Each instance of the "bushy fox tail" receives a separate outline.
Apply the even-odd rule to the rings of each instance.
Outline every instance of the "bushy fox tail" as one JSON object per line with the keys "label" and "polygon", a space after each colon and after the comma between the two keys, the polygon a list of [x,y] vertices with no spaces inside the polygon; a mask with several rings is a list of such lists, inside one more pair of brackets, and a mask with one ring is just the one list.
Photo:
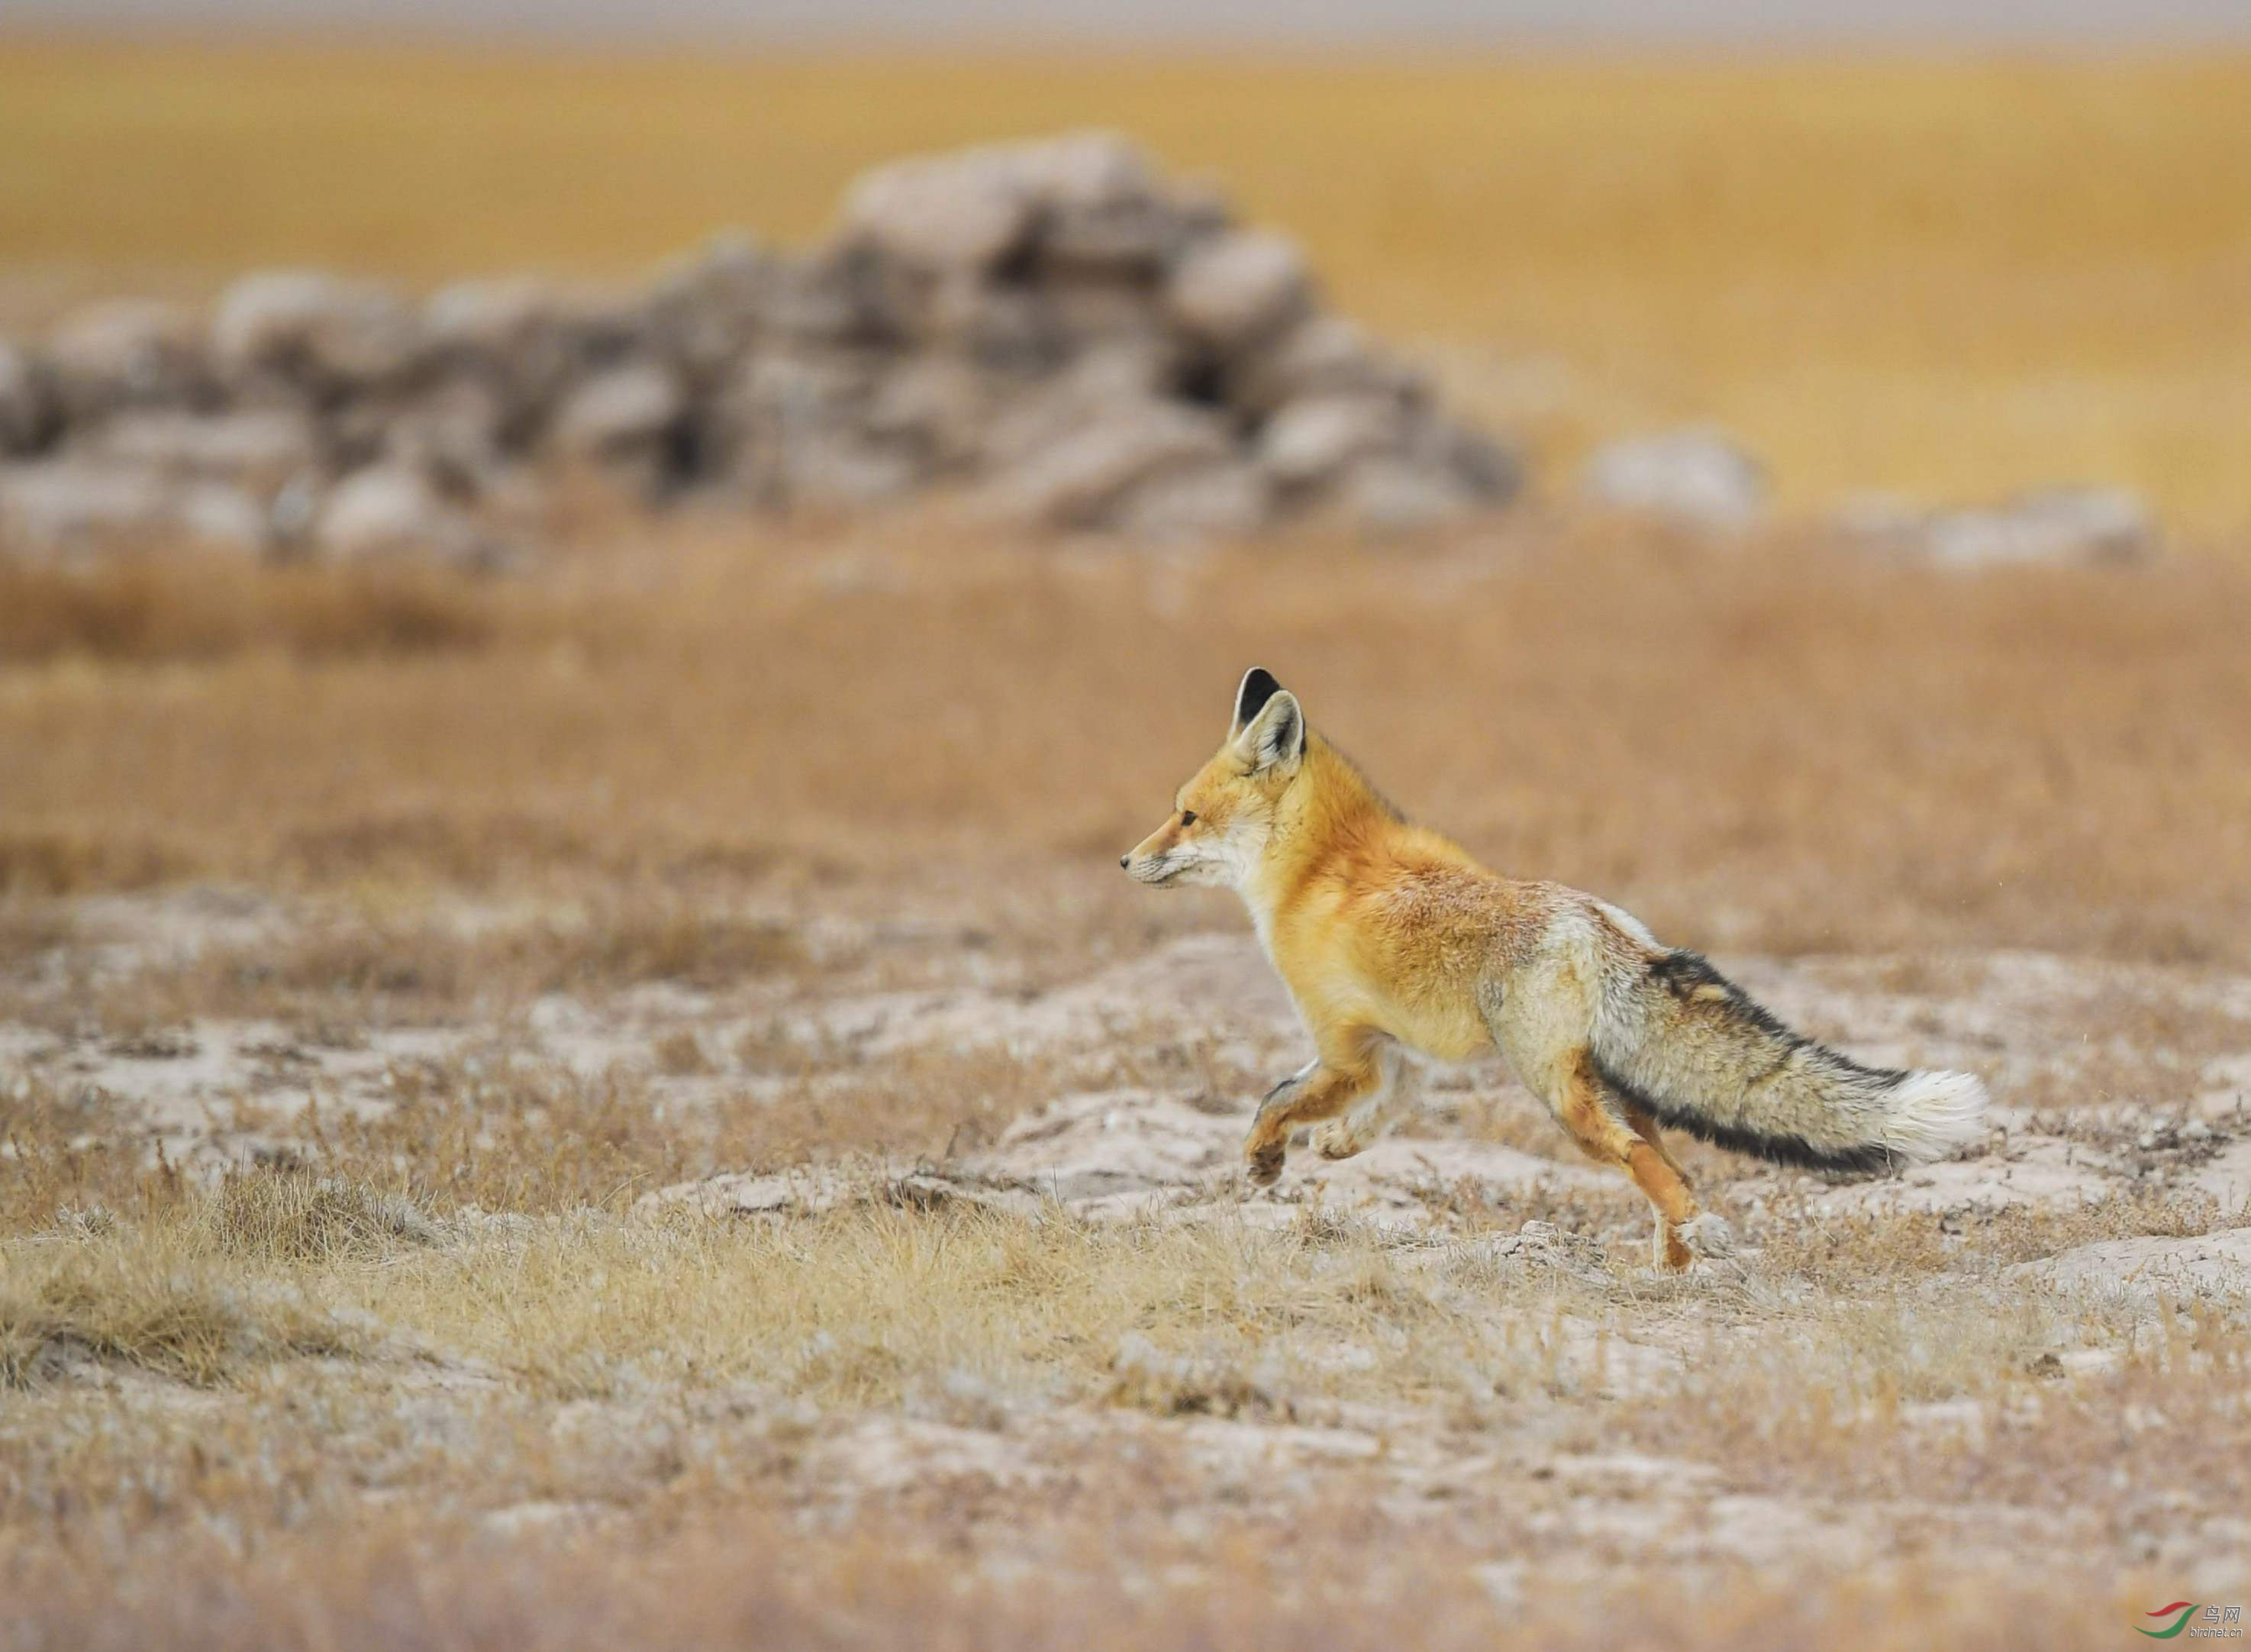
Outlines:
{"label": "bushy fox tail", "polygon": [[1898,1163],[1940,1158],[1981,1134],[1986,1097],[1982,1081],[1967,1072],[1870,1068],[1787,1028],[1693,952],[1673,951],[1615,972],[1608,982],[1590,1044],[1596,1067],[1607,1083],[1659,1120],[1718,1145],[1778,1163],[1831,1171],[1867,1172]]}

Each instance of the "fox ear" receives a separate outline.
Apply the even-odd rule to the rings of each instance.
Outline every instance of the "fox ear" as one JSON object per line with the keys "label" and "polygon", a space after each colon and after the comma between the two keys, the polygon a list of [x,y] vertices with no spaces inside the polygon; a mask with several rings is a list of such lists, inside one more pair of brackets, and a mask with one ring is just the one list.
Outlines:
{"label": "fox ear", "polygon": [[1282,691],[1278,680],[1264,668],[1254,666],[1246,672],[1238,687],[1230,728],[1230,738],[1238,737],[1246,726],[1272,697]]}
{"label": "fox ear", "polygon": [[1294,694],[1277,688],[1236,737],[1236,746],[1255,774],[1278,768],[1293,770],[1303,753],[1306,735],[1305,718]]}

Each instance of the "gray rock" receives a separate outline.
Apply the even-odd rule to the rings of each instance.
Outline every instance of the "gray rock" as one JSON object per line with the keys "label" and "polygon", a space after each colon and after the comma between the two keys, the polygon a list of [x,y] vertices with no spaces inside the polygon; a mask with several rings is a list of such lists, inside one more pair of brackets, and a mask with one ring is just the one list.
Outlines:
{"label": "gray rock", "polygon": [[917,327],[921,342],[938,350],[966,357],[984,369],[1030,379],[1055,371],[1065,363],[1073,347],[1066,320],[1050,294],[1013,286],[949,278],[933,288]]}
{"label": "gray rock", "polygon": [[1119,404],[1028,455],[997,478],[991,496],[1002,513],[1018,519],[1067,529],[1103,526],[1129,492],[1168,472],[1208,467],[1235,456],[1222,424],[1210,414],[1176,404],[1147,400]]}
{"label": "gray rock", "polygon": [[1084,351],[1060,371],[1040,383],[997,397],[980,435],[980,454],[986,469],[997,473],[1020,465],[1070,434],[1108,418],[1118,410],[1142,407],[1151,404],[1178,405],[1172,395],[1175,357],[1160,341],[1141,338],[1105,341]]}
{"label": "gray rock", "polygon": [[173,478],[149,467],[100,458],[73,456],[0,469],[0,543],[49,552],[97,549],[125,542],[174,539],[252,554],[263,553],[272,540],[267,511],[249,492],[229,482]]}
{"label": "gray rock", "polygon": [[1075,275],[1049,281],[1041,288],[1041,295],[1053,325],[1073,357],[1088,350],[1129,346],[1157,351],[1175,360],[1181,353],[1177,338],[1169,332],[1147,287],[1128,281]]}
{"label": "gray rock", "polygon": [[757,424],[797,429],[858,425],[882,376],[883,361],[860,353],[841,351],[786,351],[759,355],[746,364],[738,380],[733,395],[741,409]]}
{"label": "gray rock", "polygon": [[537,510],[533,478],[552,459],[595,459],[613,481],[720,482],[733,497],[773,508],[861,506],[958,479],[1008,514],[1035,523],[1160,536],[1233,533],[1295,510],[1340,503],[1370,524],[1419,524],[1509,494],[1517,475],[1508,452],[1438,418],[1425,385],[1347,323],[1319,314],[1302,255],[1285,237],[1231,227],[1225,204],[1209,190],[1162,178],[1133,145],[1109,134],[1077,135],[897,163],[869,174],[849,192],[837,235],[808,254],[776,253],[740,233],[717,238],[637,288],[578,293],[529,279],[461,282],[411,308],[378,286],[302,271],[251,274],[227,290],[207,328],[171,305],[108,305],[82,312],[57,333],[52,360],[0,350],[0,455],[59,449],[93,467],[31,496],[42,522],[178,518],[183,488],[231,485],[197,495],[193,514],[220,540],[248,543],[253,510],[273,539],[349,558],[394,548],[474,559],[475,523]]}
{"label": "gray rock", "polygon": [[421,325],[426,342],[435,353],[464,355],[481,362],[502,362],[538,348],[559,326],[561,302],[549,285],[531,277],[512,277],[460,281],[440,288],[425,303]]}
{"label": "gray rock", "polygon": [[799,346],[760,353],[744,364],[717,406],[714,443],[728,472],[752,500],[773,508],[786,507],[801,480],[821,472],[825,462],[811,456],[816,448],[834,448],[860,442],[869,407],[881,377],[881,360],[862,352]]}
{"label": "gray rock", "polygon": [[222,374],[239,389],[269,384],[290,385],[323,395],[384,384],[402,375],[413,363],[422,338],[416,317],[396,296],[379,286],[309,271],[269,271],[242,277],[219,300],[211,330],[213,352]]}
{"label": "gray rock", "polygon": [[1945,567],[1964,570],[1998,566],[2134,561],[2154,552],[2160,538],[2155,520],[2142,501],[2128,491],[2103,489],[2053,489],[2029,493],[1996,506],[1925,512],[1894,500],[1858,500],[1839,514],[1840,531],[1867,547]]}
{"label": "gray rock", "polygon": [[1427,392],[1418,374],[1382,352],[1359,325],[1339,316],[1311,313],[1238,365],[1233,376],[1238,399],[1255,411],[1267,412],[1298,399],[1324,396],[1390,397],[1417,404],[1427,399]]}
{"label": "gray rock", "polygon": [[322,559],[342,562],[422,558],[471,566],[491,559],[493,547],[466,514],[442,497],[425,475],[403,465],[387,464],[365,468],[342,479],[322,503],[313,523],[312,545]]}
{"label": "gray rock", "polygon": [[947,355],[925,354],[910,358],[880,380],[869,399],[863,418],[864,431],[876,440],[921,454],[933,471],[963,469],[973,464],[981,451],[994,396],[992,382],[965,360]]}
{"label": "gray rock", "polygon": [[898,162],[864,175],[852,185],[843,206],[844,233],[848,242],[878,251],[911,267],[937,272],[990,270],[1022,247],[1030,237],[1037,206],[1010,151],[989,149]]}
{"label": "gray rock", "polygon": [[1523,483],[1522,466],[1514,450],[1478,429],[1431,417],[1421,424],[1412,447],[1417,457],[1440,469],[1485,506],[1505,504],[1517,495]]}
{"label": "gray rock", "polygon": [[90,441],[93,450],[106,458],[177,477],[216,477],[270,487],[318,462],[319,443],[309,419],[292,408],[267,407],[204,413],[163,409],[128,410],[100,427]]}
{"label": "gray rock", "polygon": [[1255,531],[1270,520],[1271,490],[1268,479],[1257,464],[1237,459],[1165,469],[1126,491],[1111,510],[1108,526],[1134,538],[1160,541],[1199,540],[1241,537]]}
{"label": "gray rock", "polygon": [[660,274],[647,301],[652,348],[696,385],[707,385],[724,377],[754,344],[778,286],[778,262],[752,236],[738,231],[712,237],[696,255],[675,262]]}
{"label": "gray rock", "polygon": [[42,448],[51,440],[59,424],[60,411],[46,366],[22,347],[0,340],[0,456],[29,453]]}
{"label": "gray rock", "polygon": [[1142,151],[1115,135],[1091,133],[1070,135],[1019,150],[1025,175],[1041,212],[1036,232],[1037,253],[1043,272],[1070,276],[1089,275],[1153,280],[1190,238],[1222,228],[1226,215],[1212,198],[1161,188]]}
{"label": "gray rock", "polygon": [[224,481],[191,481],[180,488],[169,507],[170,517],[183,533],[206,547],[232,551],[249,556],[265,556],[274,549],[279,540],[270,510],[247,489]]}
{"label": "gray rock", "polygon": [[1275,413],[1260,432],[1258,462],[1276,484],[1285,489],[1310,489],[1333,478],[1353,462],[1372,454],[1399,451],[1405,447],[1409,433],[1405,412],[1396,400],[1357,395],[1315,394],[1290,402]]}
{"label": "gray rock", "polygon": [[925,480],[924,468],[915,454],[846,434],[819,440],[800,439],[780,454],[775,490],[779,500],[793,510],[850,510],[897,502],[911,495]]}
{"label": "gray rock", "polygon": [[1098,212],[1142,205],[1155,199],[1156,181],[1145,153],[1127,138],[1112,132],[1085,130],[1011,145],[1000,151],[1022,187],[1043,212]]}
{"label": "gray rock", "polygon": [[1603,508],[1654,517],[1688,527],[1732,531],[1749,526],[1764,509],[1770,491],[1763,467],[1721,431],[1700,427],[1619,441],[1598,449],[1587,462],[1581,488],[1589,501]]}
{"label": "gray rock", "polygon": [[398,416],[427,425],[434,420],[447,427],[443,445],[460,449],[471,407],[489,411],[474,444],[511,453],[528,448],[545,429],[556,401],[587,353],[588,337],[606,330],[599,319],[590,321],[546,284],[532,279],[498,279],[457,283],[435,293],[424,308],[420,323],[426,375],[438,387],[418,394]]}
{"label": "gray rock", "polygon": [[[774,508],[842,508],[890,502],[910,493],[925,479],[933,451],[877,413],[879,392],[887,384],[884,358],[867,352],[795,350],[758,356],[747,364],[720,409],[721,443],[730,451],[731,475],[753,499]],[[895,418],[905,410],[895,405],[889,412]]]}
{"label": "gray rock", "polygon": [[46,354],[64,414],[71,421],[98,417],[126,406],[188,406],[207,398],[212,386],[197,318],[182,306],[156,301],[116,300],[88,305],[67,316],[48,336]]}
{"label": "gray rock", "polygon": [[1486,502],[1446,469],[1403,455],[1376,454],[1358,461],[1344,474],[1337,496],[1347,520],[1361,532],[1378,538],[1420,532],[1457,523],[1482,508]]}
{"label": "gray rock", "polygon": [[1168,315],[1183,331],[1203,342],[1225,350],[1242,349],[1278,334],[1306,310],[1312,297],[1311,281],[1302,253],[1290,239],[1271,232],[1236,231],[1206,239],[1191,248],[1174,268],[1164,294]]}
{"label": "gray rock", "polygon": [[843,206],[844,239],[925,271],[983,274],[1029,248],[1042,226],[1056,230],[1062,255],[1081,262],[1112,263],[1160,256],[1165,246],[1149,170],[1139,150],[1122,139],[1105,134],[1075,134],[1044,142],[983,148],[896,163],[867,174],[852,186]]}
{"label": "gray rock", "polygon": [[558,451],[571,458],[610,462],[643,458],[668,438],[686,416],[689,406],[686,392],[672,371],[659,364],[641,360],[611,368],[585,381],[569,394],[556,414],[552,435]]}
{"label": "gray rock", "polygon": [[507,387],[483,375],[453,378],[382,413],[370,462],[402,463],[437,480],[444,488],[466,496],[490,491],[508,469],[518,411]]}
{"label": "gray rock", "polygon": [[0,468],[0,535],[21,547],[52,550],[161,529],[168,524],[176,492],[162,475],[140,467],[75,456]]}
{"label": "gray rock", "polygon": [[1195,238],[1218,227],[1206,218],[1185,212],[1168,202],[1145,196],[1095,205],[1064,207],[1048,215],[1037,233],[1038,257],[1043,271],[1065,275],[1123,276],[1143,281],[1152,281]]}

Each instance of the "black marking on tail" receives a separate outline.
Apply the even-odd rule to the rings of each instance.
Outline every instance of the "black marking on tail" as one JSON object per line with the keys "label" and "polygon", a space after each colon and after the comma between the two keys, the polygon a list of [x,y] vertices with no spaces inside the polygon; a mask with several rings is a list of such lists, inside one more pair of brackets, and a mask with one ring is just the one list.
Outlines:
{"label": "black marking on tail", "polygon": [[1629,1102],[1652,1116],[1659,1123],[1684,1130],[1700,1140],[1742,1155],[1781,1165],[1836,1175],[1866,1175],[1891,1169],[1896,1161],[1891,1149],[1880,1143],[1864,1143],[1840,1149],[1821,1147],[1787,1132],[1758,1132],[1716,1122],[1699,1114],[1673,1107],[1638,1088],[1596,1059],[1594,1070],[1603,1083]]}
{"label": "black marking on tail", "polygon": [[1722,1005],[1728,1014],[1754,1031],[1784,1046],[1783,1055],[1775,1065],[1776,1072],[1800,1050],[1811,1049],[1824,1065],[1846,1077],[1887,1087],[1902,1083],[1914,1075],[1902,1069],[1869,1067],[1789,1027],[1717,970],[1703,954],[1680,948],[1663,954],[1648,964],[1647,974],[1683,1005],[1699,1002]]}
{"label": "black marking on tail", "polygon": [[[1686,949],[1668,952],[1649,963],[1647,975],[1682,1006],[1704,1005],[1779,1049],[1777,1059],[1755,1084],[1778,1072],[1800,1053],[1834,1076],[1871,1088],[1888,1089],[1911,1076],[1902,1070],[1867,1067],[1789,1027],[1713,967],[1703,955]],[[1597,1072],[1607,1085],[1666,1125],[1684,1129],[1703,1141],[1771,1163],[1835,1174],[1866,1174],[1891,1168],[1898,1156],[1881,1143],[1864,1143],[1845,1148],[1821,1148],[1792,1133],[1756,1131],[1718,1122],[1645,1093],[1597,1061]]]}

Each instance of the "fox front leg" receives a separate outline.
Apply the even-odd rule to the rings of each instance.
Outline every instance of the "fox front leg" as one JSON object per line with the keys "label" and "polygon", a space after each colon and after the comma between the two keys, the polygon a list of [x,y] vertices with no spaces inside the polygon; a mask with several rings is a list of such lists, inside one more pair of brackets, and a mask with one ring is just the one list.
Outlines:
{"label": "fox front leg", "polygon": [[1298,1126],[1336,1116],[1373,1091],[1382,1080],[1378,1066],[1369,1057],[1364,1042],[1356,1042],[1339,1059],[1323,1056],[1277,1085],[1260,1105],[1244,1146],[1248,1176],[1254,1186],[1270,1187],[1279,1179],[1286,1156],[1288,1137]]}

